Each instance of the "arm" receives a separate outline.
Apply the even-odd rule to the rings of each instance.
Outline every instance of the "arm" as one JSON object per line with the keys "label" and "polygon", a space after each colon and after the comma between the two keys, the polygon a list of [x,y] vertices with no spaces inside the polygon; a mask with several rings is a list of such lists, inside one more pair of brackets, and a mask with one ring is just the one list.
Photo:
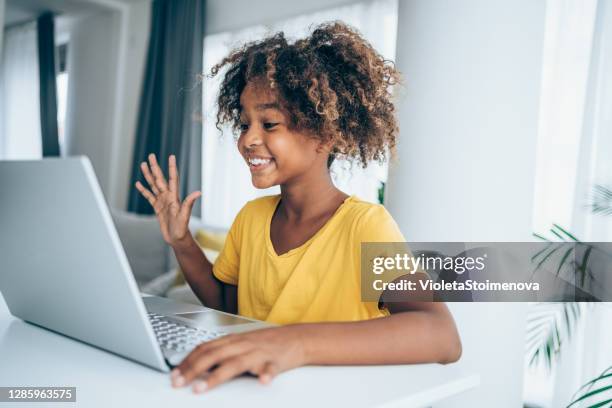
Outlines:
{"label": "arm", "polygon": [[212,265],[190,234],[187,234],[185,241],[173,246],[176,257],[187,282],[197,297],[205,306],[219,310],[225,310],[223,299],[223,288],[224,284],[215,278],[212,271]]}
{"label": "arm", "polygon": [[457,361],[461,354],[461,343],[453,319],[444,303],[415,302],[411,304],[393,305],[392,316],[365,321],[342,323],[321,323],[314,325],[305,325],[300,329],[305,333],[303,344],[307,364],[332,364],[339,365],[362,364],[395,364],[438,363],[445,364]]}
{"label": "arm", "polygon": [[266,383],[279,373],[299,366],[312,364],[325,365],[438,363],[446,364],[457,361],[461,354],[461,343],[452,317],[444,303],[418,302],[406,302],[391,306],[392,316],[365,321],[354,322],[297,324],[232,335],[198,346],[172,373],[174,386],[185,386],[203,374],[212,370],[206,381],[198,380],[194,385],[194,390],[199,392],[213,387],[245,372],[249,372],[259,376],[261,382]]}
{"label": "arm", "polygon": [[173,249],[187,281],[200,301],[207,307],[228,311],[234,311],[236,307],[235,287],[222,283],[213,276],[212,265],[207,259],[191,235],[188,228],[189,220],[194,203],[200,196],[202,192],[197,191],[188,195],[181,204],[178,193],[179,179],[175,155],[170,155],[169,160],[169,181],[166,180],[162,171],[157,162],[155,155],[149,154],[149,163],[145,162],[141,163],[141,169],[150,189],[145,188],[140,182],[136,182],[136,188],[149,202],[152,206],[158,219],[163,238]]}
{"label": "arm", "polygon": [[193,291],[205,306],[231,313],[237,313],[237,290],[236,286],[226,284],[217,279],[213,274],[213,265],[206,257],[194,239],[188,233],[188,239],[180,245],[173,246],[176,257],[187,282]]}

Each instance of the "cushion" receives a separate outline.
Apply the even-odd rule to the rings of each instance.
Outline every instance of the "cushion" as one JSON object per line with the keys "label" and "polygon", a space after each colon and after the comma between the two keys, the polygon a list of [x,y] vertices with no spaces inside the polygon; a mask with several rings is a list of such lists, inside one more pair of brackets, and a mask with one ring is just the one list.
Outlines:
{"label": "cushion", "polygon": [[201,229],[196,230],[195,238],[196,242],[203,248],[210,249],[220,252],[222,250],[225,240],[227,236],[227,232],[218,232],[208,231]]}
{"label": "cushion", "polygon": [[[202,229],[198,229],[195,234],[194,238],[203,251],[207,259],[213,264],[222,249],[228,232],[215,232]],[[174,286],[179,286],[186,283],[182,270],[178,266]]]}
{"label": "cushion", "polygon": [[113,220],[133,273],[137,282],[140,286],[162,275],[168,270],[167,265],[167,246],[161,234],[158,222],[155,216],[147,215],[140,215],[117,210],[112,210]]}

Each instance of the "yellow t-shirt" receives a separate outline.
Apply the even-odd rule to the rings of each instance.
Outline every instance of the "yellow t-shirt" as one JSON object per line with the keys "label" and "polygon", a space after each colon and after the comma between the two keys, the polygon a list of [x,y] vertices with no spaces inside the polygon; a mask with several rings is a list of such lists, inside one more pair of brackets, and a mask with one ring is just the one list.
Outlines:
{"label": "yellow t-shirt", "polygon": [[392,217],[382,205],[367,203],[354,196],[347,198],[325,225],[310,239],[302,245],[280,256],[276,254],[270,239],[270,228],[271,220],[280,199],[280,195],[264,197],[248,202],[241,210],[232,224],[223,249],[213,267],[213,274],[223,282],[238,286],[238,311],[240,315],[280,324],[306,322],[362,320],[389,315],[388,311],[379,309],[378,302],[361,302],[360,254],[361,242],[404,242],[404,238]]}

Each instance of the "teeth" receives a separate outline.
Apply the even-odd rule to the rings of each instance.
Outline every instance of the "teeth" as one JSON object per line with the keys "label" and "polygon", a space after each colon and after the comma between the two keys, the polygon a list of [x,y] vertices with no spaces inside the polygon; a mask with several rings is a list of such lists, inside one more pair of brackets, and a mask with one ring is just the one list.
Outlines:
{"label": "teeth", "polygon": [[268,159],[254,158],[249,158],[248,160],[249,164],[253,165],[257,165],[266,164],[270,162],[272,160]]}

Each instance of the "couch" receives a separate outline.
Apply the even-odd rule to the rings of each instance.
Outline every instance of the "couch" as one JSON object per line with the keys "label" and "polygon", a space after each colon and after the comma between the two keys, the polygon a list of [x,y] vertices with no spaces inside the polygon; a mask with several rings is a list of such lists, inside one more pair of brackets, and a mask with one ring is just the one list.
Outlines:
{"label": "couch", "polygon": [[[170,246],[166,244],[162,237],[157,219],[154,215],[140,215],[112,208],[111,212],[113,220],[136,281],[141,292],[166,297],[185,302],[201,304],[184,280],[173,251]],[[210,261],[214,262],[220,248],[218,239],[215,245],[207,245],[211,235],[216,238],[221,238],[228,231],[207,225],[200,219],[196,217],[191,217],[189,227],[191,232],[203,248],[204,253]]]}

